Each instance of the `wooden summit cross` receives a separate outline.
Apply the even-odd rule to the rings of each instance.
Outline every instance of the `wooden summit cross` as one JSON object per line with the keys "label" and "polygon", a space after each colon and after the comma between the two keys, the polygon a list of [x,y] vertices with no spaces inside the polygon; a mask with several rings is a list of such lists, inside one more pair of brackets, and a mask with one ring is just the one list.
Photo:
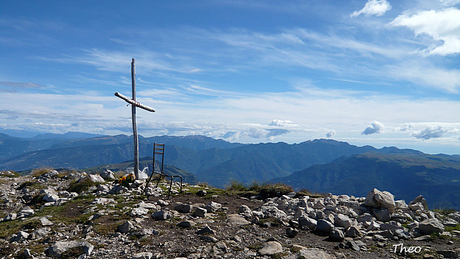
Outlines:
{"label": "wooden summit cross", "polygon": [[136,59],[132,58],[131,67],[132,89],[132,100],[127,97],[117,92],[114,95],[122,99],[128,103],[132,105],[132,122],[133,128],[134,148],[134,172],[136,179],[139,179],[139,155],[138,138],[136,118],[136,107],[138,107],[151,112],[155,112],[155,110],[136,101],[135,75],[135,60]]}

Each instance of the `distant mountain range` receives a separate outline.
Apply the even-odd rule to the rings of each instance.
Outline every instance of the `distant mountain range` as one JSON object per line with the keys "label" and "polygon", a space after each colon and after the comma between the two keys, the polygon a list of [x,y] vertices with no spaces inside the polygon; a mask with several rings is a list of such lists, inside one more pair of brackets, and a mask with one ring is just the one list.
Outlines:
{"label": "distant mountain range", "polygon": [[[165,143],[165,163],[171,168],[186,175],[191,182],[201,181],[217,187],[225,187],[232,180],[247,184],[254,182],[263,183],[269,181],[277,181],[287,183],[297,189],[306,188],[314,192],[346,193],[351,195],[364,196],[373,188],[390,191],[398,198],[409,200],[420,194],[430,198],[430,204],[441,207],[459,207],[460,156],[436,155],[428,155],[416,150],[387,147],[379,149],[369,146],[358,147],[345,142],[323,139],[308,141],[297,144],[278,143],[252,144],[231,143],[202,136],[175,137],[171,136],[160,136],[148,138],[140,137],[140,156],[152,156],[153,143]],[[80,137],[75,133],[64,136],[43,135],[35,138],[17,138],[0,133],[0,170],[23,171],[42,167],[96,170],[104,168],[117,168],[123,171],[133,159],[132,136],[121,135],[113,136]]]}
{"label": "distant mountain range", "polygon": [[304,189],[321,192],[330,192],[336,194],[345,193],[361,197],[366,196],[368,192],[374,188],[382,190],[387,190],[394,194],[396,199],[410,201],[421,194],[428,200],[431,208],[460,208],[460,156],[435,155],[402,153],[392,153],[386,154],[371,152],[347,157],[342,157],[328,164],[316,165],[294,173],[288,176],[271,180],[273,182],[288,184],[297,190]]}

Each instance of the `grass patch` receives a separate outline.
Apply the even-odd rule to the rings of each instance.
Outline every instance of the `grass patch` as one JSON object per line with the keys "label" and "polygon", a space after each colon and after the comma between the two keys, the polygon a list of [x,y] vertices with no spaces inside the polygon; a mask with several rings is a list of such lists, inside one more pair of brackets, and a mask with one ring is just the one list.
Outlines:
{"label": "grass patch", "polygon": [[31,190],[44,189],[45,187],[43,183],[40,183],[36,181],[26,181],[21,184],[21,185],[16,188],[16,190],[20,190],[27,187],[31,189]]}
{"label": "grass patch", "polygon": [[456,212],[454,209],[434,209],[433,212],[440,214],[444,216],[447,216],[448,214]]}
{"label": "grass patch", "polygon": [[36,228],[41,226],[41,224],[38,219],[38,218],[34,217],[36,218],[30,218],[23,221],[19,220],[8,221],[0,222],[0,238],[6,239],[13,234],[17,233],[21,230],[36,229]]}
{"label": "grass patch", "polygon": [[14,171],[1,171],[0,173],[0,177],[15,178],[22,176],[18,173]]}
{"label": "grass patch", "polygon": [[40,169],[36,169],[31,171],[30,175],[34,177],[39,177],[52,170],[51,168],[44,168]]}

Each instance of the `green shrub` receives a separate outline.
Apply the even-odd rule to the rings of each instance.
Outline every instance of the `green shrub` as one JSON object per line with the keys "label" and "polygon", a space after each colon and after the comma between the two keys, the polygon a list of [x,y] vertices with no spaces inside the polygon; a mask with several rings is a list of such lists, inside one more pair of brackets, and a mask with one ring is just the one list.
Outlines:
{"label": "green shrub", "polygon": [[68,192],[76,192],[79,194],[80,194],[85,191],[87,191],[90,187],[99,185],[99,183],[92,182],[89,178],[85,178],[87,179],[82,179],[78,181],[74,181],[69,184]]}
{"label": "green shrub", "polygon": [[264,185],[261,190],[260,193],[261,197],[264,199],[276,197],[281,197],[279,196],[285,195],[293,191],[292,187],[285,184],[271,184],[269,185]]}
{"label": "green shrub", "polygon": [[225,189],[228,191],[233,192],[231,191],[236,192],[247,191],[247,189],[243,183],[239,181],[233,180],[229,183],[231,184]]}

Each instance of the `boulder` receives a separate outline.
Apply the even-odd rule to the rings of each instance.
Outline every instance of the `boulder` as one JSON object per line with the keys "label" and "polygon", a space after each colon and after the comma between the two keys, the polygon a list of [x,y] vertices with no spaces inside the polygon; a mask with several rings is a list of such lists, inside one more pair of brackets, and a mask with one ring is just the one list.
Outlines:
{"label": "boulder", "polygon": [[262,248],[258,251],[261,256],[266,255],[270,256],[275,254],[280,253],[283,251],[282,245],[279,242],[275,241],[267,241]]}
{"label": "boulder", "polygon": [[301,217],[298,219],[299,225],[299,227],[302,229],[306,229],[315,230],[317,225],[317,221],[316,220],[309,217]]}
{"label": "boulder", "polygon": [[396,204],[395,206],[394,195],[386,191],[382,191],[375,194],[375,199],[382,208],[385,208],[392,212],[395,210]]}
{"label": "boulder", "polygon": [[409,203],[409,208],[411,208],[412,210],[416,210],[416,209],[412,209],[411,207],[411,204],[413,208],[415,204],[420,203],[422,206],[424,211],[428,211],[429,210],[427,201],[426,200],[423,196],[424,195],[420,195],[418,196],[414,199],[414,200]]}
{"label": "boulder", "polygon": [[379,207],[378,203],[375,199],[375,195],[379,192],[381,192],[377,189],[375,188],[369,192],[366,197],[364,205],[370,207],[375,207],[375,208]]}
{"label": "boulder", "polygon": [[338,227],[342,227],[347,228],[351,226],[352,222],[352,221],[348,216],[341,214],[337,214],[334,219],[334,225]]}
{"label": "boulder", "polygon": [[329,233],[334,227],[334,225],[330,222],[326,220],[322,219],[321,219],[317,221],[316,230],[317,232],[324,233]]}
{"label": "boulder", "polygon": [[342,242],[344,240],[345,236],[342,230],[338,228],[334,228],[330,231],[329,236],[329,240],[335,242]]}
{"label": "boulder", "polygon": [[386,209],[374,209],[373,212],[377,220],[381,221],[386,222],[390,221],[391,217],[390,215],[390,211],[389,210],[385,208]]}
{"label": "boulder", "polygon": [[438,219],[434,218],[430,219],[427,219],[421,222],[420,221],[419,228],[420,232],[425,235],[429,235],[432,233],[442,233],[444,230],[444,226]]}

